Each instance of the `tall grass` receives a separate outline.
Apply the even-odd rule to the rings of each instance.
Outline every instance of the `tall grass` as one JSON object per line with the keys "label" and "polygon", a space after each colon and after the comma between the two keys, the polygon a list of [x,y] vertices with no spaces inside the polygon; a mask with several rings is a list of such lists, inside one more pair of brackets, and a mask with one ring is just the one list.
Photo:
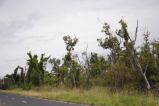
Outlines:
{"label": "tall grass", "polygon": [[138,93],[134,91],[130,92],[129,92],[125,90],[121,92],[116,92],[114,93],[110,92],[105,88],[99,87],[95,87],[88,90],[82,89],[74,89],[62,88],[64,87],[56,88],[43,87],[39,88],[34,88],[33,90],[25,91],[21,89],[8,90],[4,92],[6,92],[13,93],[22,95],[31,96],[42,98],[45,98],[53,100],[58,100],[67,102],[71,102],[78,103],[87,104],[93,106],[159,106],[159,99],[157,96],[153,96],[150,92],[146,95],[142,93]]}

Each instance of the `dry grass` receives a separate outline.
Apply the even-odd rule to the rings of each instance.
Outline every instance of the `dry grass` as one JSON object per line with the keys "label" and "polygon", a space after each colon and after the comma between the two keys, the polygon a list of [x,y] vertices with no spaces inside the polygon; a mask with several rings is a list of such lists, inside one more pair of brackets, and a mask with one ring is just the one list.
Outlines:
{"label": "dry grass", "polygon": [[154,96],[150,93],[147,96],[143,94],[139,94],[135,92],[130,92],[128,93],[127,91],[115,93],[111,93],[104,88],[98,87],[93,88],[89,90],[79,89],[58,88],[56,88],[42,87],[40,88],[36,88],[32,90],[26,91],[25,91],[21,89],[17,89],[4,91],[2,92],[6,92],[18,94],[28,96],[38,97],[41,98],[45,98],[53,100],[58,100],[68,102],[80,103],[84,104],[88,104],[94,106],[159,106],[159,98]]}

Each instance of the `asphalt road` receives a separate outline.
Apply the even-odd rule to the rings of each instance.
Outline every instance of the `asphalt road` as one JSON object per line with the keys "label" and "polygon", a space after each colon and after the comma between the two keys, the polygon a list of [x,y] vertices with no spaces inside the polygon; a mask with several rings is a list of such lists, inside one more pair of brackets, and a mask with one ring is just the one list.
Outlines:
{"label": "asphalt road", "polygon": [[29,97],[16,95],[14,94],[0,93],[0,106],[83,106],[81,105],[76,104],[72,104],[70,103],[71,104],[56,101],[46,100],[40,99]]}

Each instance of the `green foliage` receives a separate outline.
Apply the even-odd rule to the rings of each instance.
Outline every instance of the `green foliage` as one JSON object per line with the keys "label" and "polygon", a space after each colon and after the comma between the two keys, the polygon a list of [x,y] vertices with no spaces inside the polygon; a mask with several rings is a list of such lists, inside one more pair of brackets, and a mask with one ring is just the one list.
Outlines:
{"label": "green foliage", "polygon": [[43,84],[44,80],[45,66],[45,64],[49,58],[50,57],[44,57],[44,54],[42,54],[40,60],[38,60],[38,56],[36,55],[32,55],[30,51],[28,54],[29,58],[27,61],[28,67],[27,76],[26,74],[26,79],[27,81],[25,82],[30,83],[34,85],[38,86],[42,84]]}
{"label": "green foliage", "polygon": [[58,85],[58,80],[57,76],[54,75],[48,72],[46,72],[44,76],[44,83],[45,85],[56,86],[57,83]]}
{"label": "green foliage", "polygon": [[79,40],[75,37],[76,38],[72,38],[69,36],[64,36],[63,39],[66,45],[67,54],[65,56],[63,60],[64,60],[64,64],[62,64],[67,66],[68,73],[67,74],[66,80],[70,83],[66,83],[68,84],[72,87],[76,87],[78,86],[79,78],[79,73],[78,64],[74,58],[72,54],[72,52],[78,41]]}
{"label": "green foliage", "polygon": [[158,49],[154,47],[154,43],[155,44],[153,41],[150,45],[149,38],[150,33],[148,32],[144,34],[144,42],[142,46],[141,47],[141,51],[139,53],[140,56],[139,59],[142,67],[146,73],[148,78],[149,78],[150,81],[152,86],[154,86],[154,87],[159,84],[158,81],[159,83],[159,74],[157,60],[157,56],[155,52],[154,53],[154,48],[156,52]]}
{"label": "green foliage", "polygon": [[[15,85],[22,86],[24,84],[25,80],[25,75],[23,67],[17,66],[14,71],[14,72],[11,76],[11,78],[13,78]],[[18,72],[19,68],[21,72],[20,73],[19,75]]]}
{"label": "green foliage", "polygon": [[[78,55],[74,56],[74,49],[78,42],[78,38],[72,38],[69,36],[64,36],[63,39],[66,45],[66,50],[67,52],[63,58],[64,59],[52,58],[50,59],[43,54],[39,58],[37,54],[33,55],[31,52],[27,53],[28,57],[27,64],[27,68],[19,67],[21,66],[16,67],[13,74],[7,75],[0,81],[0,89],[6,89],[19,87],[23,89],[23,91],[18,89],[18,93],[33,96],[66,101],[80,103],[89,104],[93,106],[130,106],[128,105],[137,106],[159,106],[158,98],[152,96],[151,90],[148,91],[146,90],[151,88],[154,93],[154,94],[158,96],[159,90],[159,41],[151,41],[151,43],[149,39],[150,33],[148,32],[144,33],[144,43],[137,48],[135,44],[137,37],[138,21],[135,34],[135,39],[132,39],[132,34],[129,34],[128,29],[128,24],[123,20],[119,21],[121,28],[115,31],[111,31],[109,23],[104,24],[102,31],[105,35],[104,38],[97,39],[99,44],[103,49],[107,50],[107,57],[102,56],[96,53],[91,52],[85,51],[82,54],[82,58]],[[50,70],[46,70],[46,64],[48,63],[52,65]],[[141,93],[145,90],[146,95]],[[17,90],[12,92],[17,93]]]}
{"label": "green foliage", "polygon": [[73,51],[76,44],[77,44],[78,40],[76,37],[72,39],[70,36],[64,36],[63,39],[66,44],[66,50],[71,52],[72,51]]}
{"label": "green foliage", "polygon": [[57,81],[56,81],[58,85],[61,83],[63,83],[64,79],[63,76],[64,78],[63,73],[60,69],[60,65],[61,63],[60,59],[52,58],[54,59],[50,59],[49,62],[50,64],[51,62],[52,68],[51,72],[52,70],[52,72],[55,76]]}
{"label": "green foliage", "polygon": [[25,83],[22,87],[23,90],[29,90],[34,86],[30,83]]}
{"label": "green foliage", "polygon": [[117,61],[119,57],[119,54],[121,49],[119,40],[117,36],[118,35],[113,34],[113,33],[110,29],[110,25],[107,24],[109,23],[104,23],[104,25],[102,31],[103,33],[104,31],[105,37],[104,39],[101,38],[96,40],[98,41],[100,46],[104,49],[109,49],[111,52],[110,57],[110,61],[111,59],[112,64],[115,64]]}
{"label": "green foliage", "polygon": [[[142,45],[136,48],[135,44],[137,37],[138,22],[137,25],[135,35],[135,39],[132,39],[128,31],[128,24],[123,20],[119,21],[121,28],[115,31],[111,31],[110,25],[108,23],[104,23],[102,30],[104,36],[97,40],[99,44],[103,49],[108,50],[106,53],[107,57],[102,56],[96,53],[85,51],[82,54],[82,58],[78,55],[75,56],[74,51],[75,47],[79,41],[77,37],[72,38],[71,36],[64,36],[63,39],[66,45],[66,49],[67,53],[65,55],[62,59],[46,57],[44,53],[40,55],[42,56],[34,55],[31,52],[27,53],[28,57],[29,57],[27,61],[27,66],[24,71],[24,68],[19,66],[15,69],[13,74],[5,76],[5,84],[1,84],[7,88],[11,87],[21,87],[24,89],[30,89],[35,86],[47,85],[52,86],[65,86],[73,88],[84,87],[89,88],[95,86],[101,86],[106,87],[110,89],[126,89],[124,88],[133,89],[140,89],[138,90],[144,89],[147,87],[148,89],[152,88],[157,89],[159,88],[159,41],[150,42],[149,39],[150,32],[146,32],[144,35],[144,41]],[[50,70],[46,70],[46,64],[48,63],[52,65]]]}
{"label": "green foliage", "polygon": [[115,64],[111,67],[110,67],[105,74],[105,79],[106,77],[105,81],[106,85],[112,87],[110,88],[120,89],[135,87],[135,85],[131,85],[136,83],[134,83],[135,79],[135,75],[134,71],[129,68],[125,65],[121,63],[117,63]]}

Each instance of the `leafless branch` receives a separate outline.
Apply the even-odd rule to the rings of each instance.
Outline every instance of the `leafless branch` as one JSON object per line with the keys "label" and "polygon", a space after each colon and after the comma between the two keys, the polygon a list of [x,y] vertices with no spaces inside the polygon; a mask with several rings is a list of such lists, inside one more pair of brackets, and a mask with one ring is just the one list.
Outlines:
{"label": "leafless branch", "polygon": [[137,19],[137,24],[135,33],[135,37],[134,44],[136,42],[138,30],[138,21]]}

